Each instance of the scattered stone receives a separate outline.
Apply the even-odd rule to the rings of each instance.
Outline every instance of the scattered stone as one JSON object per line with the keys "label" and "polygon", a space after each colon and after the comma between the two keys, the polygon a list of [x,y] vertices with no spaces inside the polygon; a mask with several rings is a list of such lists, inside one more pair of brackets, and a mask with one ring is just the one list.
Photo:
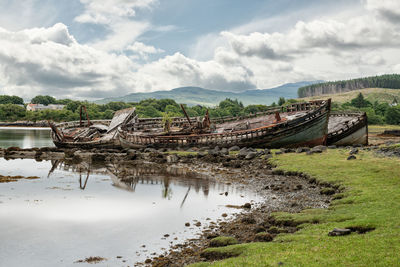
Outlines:
{"label": "scattered stone", "polygon": [[224,213],[220,216],[225,217],[229,216],[225,213]]}
{"label": "scattered stone", "polygon": [[177,163],[179,161],[179,157],[175,154],[170,154],[172,155],[167,155],[166,159],[168,163]]}
{"label": "scattered stone", "polygon": [[242,218],[241,222],[247,224],[255,224],[256,222],[256,220],[252,217],[246,217]]}
{"label": "scattered stone", "polygon": [[225,155],[229,155],[229,150],[227,148],[223,148],[220,150],[220,154]]}
{"label": "scattered stone", "polygon": [[328,235],[329,236],[341,236],[348,235],[352,232],[350,231],[352,230],[348,229],[334,228],[333,231],[329,232]]}
{"label": "scattered stone", "polygon": [[198,227],[200,227],[201,226],[201,222],[196,222],[194,225]]}
{"label": "scattered stone", "polygon": [[145,260],[145,263],[148,264],[152,262],[152,260],[148,258],[148,259]]}
{"label": "scattered stone", "polygon": [[232,151],[239,151],[240,149],[240,147],[238,146],[233,146],[229,148],[229,152]]}
{"label": "scattered stone", "polygon": [[352,148],[350,151],[350,155],[358,154],[359,150],[358,148]]}
{"label": "scattered stone", "polygon": [[327,148],[328,147],[324,146],[320,145],[322,146],[317,146],[313,147],[310,151],[313,153],[321,153],[327,149]]}
{"label": "scattered stone", "polygon": [[251,204],[249,203],[245,203],[242,207],[246,209],[251,209]]}
{"label": "scattered stone", "polygon": [[157,150],[153,148],[145,148],[144,151],[146,153],[157,152]]}
{"label": "scattered stone", "polygon": [[190,223],[188,222],[186,222],[185,225],[186,227],[190,227]]}
{"label": "scattered stone", "polygon": [[355,160],[356,158],[356,156],[352,155],[351,155],[346,159],[349,160]]}
{"label": "scattered stone", "polygon": [[249,152],[245,157],[246,160],[251,160],[257,157],[258,153],[256,152]]}

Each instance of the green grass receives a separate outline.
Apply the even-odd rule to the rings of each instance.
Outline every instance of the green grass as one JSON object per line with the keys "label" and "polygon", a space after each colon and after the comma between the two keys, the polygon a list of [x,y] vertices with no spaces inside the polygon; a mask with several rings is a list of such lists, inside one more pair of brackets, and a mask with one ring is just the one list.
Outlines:
{"label": "green grass", "polygon": [[299,100],[310,101],[310,100],[331,98],[333,102],[343,103],[348,102],[352,99],[356,97],[360,93],[362,93],[366,99],[372,103],[375,101],[382,102],[386,102],[391,104],[395,98],[400,99],[400,90],[398,89],[371,88],[367,88],[365,89],[361,89],[348,92],[344,93],[336,94],[322,95],[304,98],[299,98]]}
{"label": "green grass", "polygon": [[[281,169],[289,171],[299,171],[307,173],[318,180],[341,185],[345,190],[340,195],[339,199],[334,200],[328,209],[310,209],[297,214],[279,213],[274,215],[279,219],[292,219],[303,223],[300,230],[293,234],[281,234],[271,243],[255,243],[243,244],[221,248],[212,248],[227,250],[232,247],[243,252],[240,256],[212,263],[202,263],[194,266],[277,266],[280,261],[286,266],[399,266],[400,262],[400,159],[375,157],[371,152],[365,152],[361,151],[356,160],[347,161],[348,151],[340,150],[330,150],[321,154],[314,154],[309,156],[293,153],[280,155],[273,158],[274,163]],[[375,230],[364,234],[353,233],[347,236],[330,237],[326,234],[335,227],[343,228],[356,226],[377,228]]]}
{"label": "green grass", "polygon": [[386,130],[400,130],[400,125],[368,125],[368,130],[369,134],[378,134],[382,133]]}

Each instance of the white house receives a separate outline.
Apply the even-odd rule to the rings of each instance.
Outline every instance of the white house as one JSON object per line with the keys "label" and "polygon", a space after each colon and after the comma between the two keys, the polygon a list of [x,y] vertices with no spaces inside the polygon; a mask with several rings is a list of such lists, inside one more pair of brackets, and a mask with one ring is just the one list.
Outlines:
{"label": "white house", "polygon": [[27,105],[26,108],[27,111],[32,111],[49,110],[61,110],[66,106],[64,105],[54,104],[50,104],[46,106],[42,104],[33,104],[31,103]]}

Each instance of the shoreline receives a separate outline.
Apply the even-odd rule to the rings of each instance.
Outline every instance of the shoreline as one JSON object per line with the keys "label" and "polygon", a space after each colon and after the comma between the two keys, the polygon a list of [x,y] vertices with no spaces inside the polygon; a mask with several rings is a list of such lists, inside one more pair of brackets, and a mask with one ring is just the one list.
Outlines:
{"label": "shoreline", "polygon": [[[268,150],[259,151],[257,157],[250,160],[235,152],[227,154],[212,152],[164,152],[154,151],[146,153],[132,150],[123,152],[96,150],[87,151],[71,150],[65,150],[56,148],[26,149],[11,148],[0,150],[0,156],[8,159],[19,158],[32,158],[39,161],[43,160],[60,159],[71,164],[78,164],[83,161],[102,165],[110,163],[120,163],[119,169],[129,168],[129,166],[145,161],[151,162],[161,167],[170,166],[176,166],[196,173],[208,175],[218,182],[246,187],[262,197],[262,200],[254,203],[247,203],[242,206],[236,206],[228,207],[239,211],[228,218],[222,214],[220,219],[213,221],[202,221],[200,225],[191,225],[191,231],[199,233],[200,237],[187,240],[180,244],[171,246],[143,262],[137,262],[135,266],[181,266],[198,262],[225,258],[230,255],[206,254],[214,237],[233,237],[238,243],[261,242],[270,242],[280,233],[292,233],[298,230],[295,223],[286,220],[276,220],[271,216],[272,212],[286,212],[295,213],[309,207],[318,208],[327,208],[331,199],[330,195],[321,193],[324,187],[330,188],[330,184],[322,185],[316,184],[314,179],[300,173],[287,173],[274,170],[274,166],[269,161],[272,153]],[[248,153],[254,153],[249,150]]]}
{"label": "shoreline", "polygon": [[39,121],[35,122],[31,121],[17,121],[15,122],[0,122],[0,127],[17,127],[36,128],[49,128],[48,122],[46,121]]}

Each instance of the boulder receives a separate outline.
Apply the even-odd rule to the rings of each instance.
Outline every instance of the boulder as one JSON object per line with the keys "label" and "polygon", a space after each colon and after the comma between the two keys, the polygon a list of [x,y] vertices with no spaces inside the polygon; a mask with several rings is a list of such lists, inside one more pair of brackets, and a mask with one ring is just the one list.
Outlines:
{"label": "boulder", "polygon": [[229,150],[226,148],[222,148],[220,151],[221,154],[224,155],[229,155]]}
{"label": "boulder", "polygon": [[147,153],[156,152],[157,150],[153,148],[145,148],[144,152]]}
{"label": "boulder", "polygon": [[349,154],[351,155],[358,154],[359,150],[358,148],[353,148],[351,149]]}
{"label": "boulder", "polygon": [[327,234],[330,236],[341,236],[348,235],[352,232],[350,231],[352,230],[348,229],[335,228],[330,232]]}
{"label": "boulder", "polygon": [[167,155],[166,159],[168,163],[177,163],[179,161],[179,157],[175,154],[170,154],[172,155]]}
{"label": "boulder", "polygon": [[346,159],[349,160],[355,160],[356,158],[356,156],[352,155],[351,155]]}
{"label": "boulder", "polygon": [[246,160],[251,160],[257,157],[258,155],[258,153],[256,152],[249,152],[245,157]]}
{"label": "boulder", "polygon": [[238,146],[233,146],[229,148],[229,151],[239,151],[240,149],[240,147]]}

